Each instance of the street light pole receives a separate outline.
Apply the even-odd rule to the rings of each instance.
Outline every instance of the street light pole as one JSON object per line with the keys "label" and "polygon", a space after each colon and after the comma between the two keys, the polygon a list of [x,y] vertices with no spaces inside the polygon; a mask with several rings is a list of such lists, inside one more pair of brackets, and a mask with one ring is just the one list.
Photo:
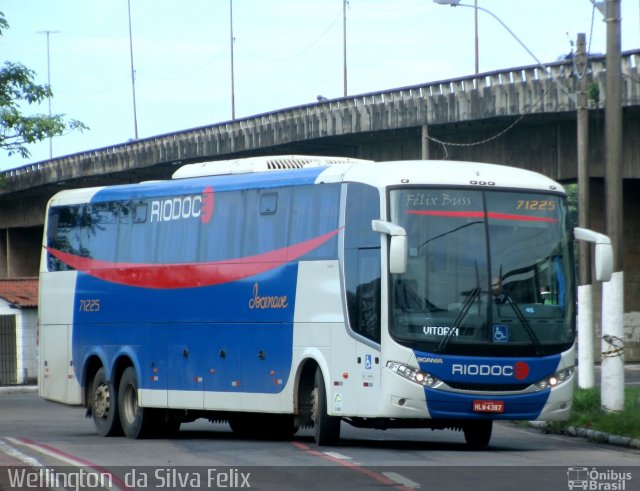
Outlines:
{"label": "street light pole", "polygon": [[[479,10],[489,15],[495,19],[520,45],[535,61],[539,67],[543,69],[546,74],[548,71],[548,67],[538,59],[535,55],[520,39],[499,17],[489,10],[479,6],[477,4],[473,5],[463,4],[459,2],[462,0],[433,0],[435,4],[448,5],[454,7],[458,6],[463,7],[474,8],[476,12]],[[575,103],[575,95],[567,91],[566,87],[563,87],[560,83],[554,76],[550,75],[552,82],[558,86],[560,90],[566,93],[571,100]]]}
{"label": "street light pole", "polygon": [[[36,32],[39,34],[46,34],[47,61],[47,85],[51,91],[51,78],[50,55],[50,35],[58,33],[61,31],[44,30]],[[49,93],[48,98],[48,115],[51,119],[52,113],[51,96]],[[50,135],[49,140],[49,158],[52,159],[52,138]]]}
{"label": "street light pole", "polygon": [[534,54],[516,35],[499,17],[489,10],[477,5],[477,0],[474,5],[463,4],[458,0],[433,0],[435,3],[443,5],[449,5],[453,7],[458,7],[456,6],[474,8],[477,14],[478,10],[485,12],[499,22],[502,26],[521,46],[535,60],[538,65],[546,71],[548,67],[542,63]]}

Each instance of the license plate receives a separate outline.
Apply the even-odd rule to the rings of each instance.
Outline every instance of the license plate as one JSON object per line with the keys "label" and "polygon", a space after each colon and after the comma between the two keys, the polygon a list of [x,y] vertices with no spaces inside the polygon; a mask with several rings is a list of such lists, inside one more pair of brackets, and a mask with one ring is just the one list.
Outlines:
{"label": "license plate", "polygon": [[473,400],[473,412],[494,413],[504,413],[504,401],[490,400]]}

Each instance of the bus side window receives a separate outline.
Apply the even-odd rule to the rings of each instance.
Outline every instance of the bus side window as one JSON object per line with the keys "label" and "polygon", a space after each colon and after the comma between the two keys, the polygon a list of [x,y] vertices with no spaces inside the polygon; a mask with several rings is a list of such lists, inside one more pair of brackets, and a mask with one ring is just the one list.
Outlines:
{"label": "bus side window", "polygon": [[381,320],[381,269],[380,234],[371,230],[371,220],[380,218],[380,209],[379,194],[377,189],[366,185],[351,183],[348,188],[346,205],[345,226],[345,238],[344,265],[349,321],[352,330],[376,342],[380,342]]}
{"label": "bus side window", "polygon": [[[318,185],[298,186],[292,190],[290,210],[289,244],[295,244],[334,230],[338,227],[340,192],[339,184],[322,184]],[[337,258],[337,237],[326,242],[304,256],[305,260],[333,259]]]}
{"label": "bus side window", "polygon": [[[79,250],[78,244],[77,229],[79,225],[80,206],[55,207],[49,211],[47,236],[47,245],[54,249],[73,254],[78,254]],[[63,271],[73,269],[49,253],[48,256],[48,271]]]}
{"label": "bus side window", "polygon": [[146,222],[147,218],[147,212],[148,204],[143,201],[139,201],[133,205],[133,223],[142,223]]}
{"label": "bus side window", "polygon": [[380,341],[380,312],[381,308],[380,299],[381,294],[380,285],[380,259],[379,250],[366,249],[358,251],[358,275],[359,279],[354,300],[354,310],[355,330],[366,337],[378,342]]}

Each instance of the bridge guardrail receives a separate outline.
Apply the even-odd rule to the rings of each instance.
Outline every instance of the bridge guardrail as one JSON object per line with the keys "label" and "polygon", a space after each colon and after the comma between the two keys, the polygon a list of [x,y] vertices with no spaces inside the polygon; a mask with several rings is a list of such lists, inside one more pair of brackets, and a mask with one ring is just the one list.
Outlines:
{"label": "bridge guardrail", "polygon": [[[363,109],[372,112],[383,105],[392,104],[411,106],[412,112],[419,112],[422,104],[427,101],[425,114],[418,116],[414,114],[412,119],[421,118],[428,124],[435,124],[473,117],[492,117],[502,115],[515,115],[531,112],[559,112],[575,110],[575,104],[571,96],[577,88],[576,68],[571,58],[546,64],[547,70],[538,65],[530,65],[444,80],[339,98],[296,106],[167,134],[158,135],[55,158],[30,164],[0,173],[7,180],[29,173],[37,173],[65,160],[86,161],[110,155],[117,160],[125,159],[127,153],[154,146],[167,147],[177,143],[184,145],[197,145],[197,135],[212,133],[241,136],[245,132],[258,124],[264,126],[272,124],[303,124],[295,121],[304,121],[321,114],[344,110]],[[622,53],[622,102],[624,106],[640,105],[640,49]],[[592,108],[604,108],[605,55],[591,55],[586,75],[598,87],[601,98],[593,103]],[[315,122],[319,136],[326,131],[329,123],[326,119]]]}

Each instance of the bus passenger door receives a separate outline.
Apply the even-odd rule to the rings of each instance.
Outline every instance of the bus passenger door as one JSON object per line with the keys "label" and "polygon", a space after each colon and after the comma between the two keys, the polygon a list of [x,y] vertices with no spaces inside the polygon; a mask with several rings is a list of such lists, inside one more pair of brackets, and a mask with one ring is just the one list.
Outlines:
{"label": "bus passenger door", "polygon": [[40,356],[42,357],[39,376],[40,380],[40,397],[69,404],[81,404],[81,391],[71,356],[71,338],[72,326],[63,324],[51,324],[40,327]]}
{"label": "bus passenger door", "polygon": [[352,252],[346,251],[350,255],[352,271],[347,267],[347,282],[352,284],[350,289],[354,292],[349,295],[349,317],[352,330],[365,339],[356,341],[355,357],[357,382],[357,411],[359,416],[376,416],[378,407],[380,391],[380,356],[379,345],[381,337],[381,285],[380,248],[362,248]]}
{"label": "bus passenger door", "polygon": [[80,404],[82,397],[80,383],[76,369],[77,361],[73,359],[72,343],[73,339],[74,290],[76,282],[76,271],[61,271],[54,273],[46,273],[40,275],[40,287],[46,294],[42,296],[39,308],[39,318],[40,322],[39,331],[39,392],[41,397],[69,404]]}

